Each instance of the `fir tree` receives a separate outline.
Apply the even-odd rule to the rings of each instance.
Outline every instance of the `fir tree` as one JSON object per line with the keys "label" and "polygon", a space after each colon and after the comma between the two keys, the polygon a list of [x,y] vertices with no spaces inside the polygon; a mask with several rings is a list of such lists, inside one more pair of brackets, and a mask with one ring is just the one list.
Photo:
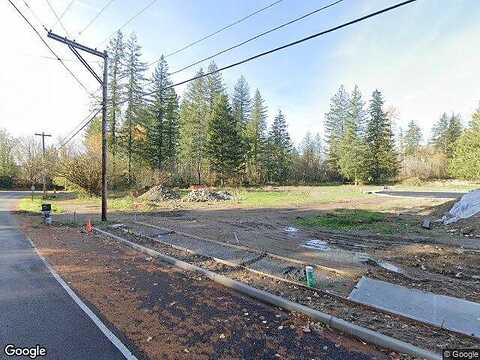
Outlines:
{"label": "fir tree", "polygon": [[341,85],[338,91],[331,99],[329,112],[325,114],[324,126],[325,130],[325,136],[327,147],[327,162],[329,170],[333,176],[338,176],[339,172],[339,148],[340,142],[343,136],[346,122],[349,116],[349,112],[351,109],[351,105],[350,98],[343,85]]}
{"label": "fir tree", "polygon": [[410,156],[414,155],[420,150],[420,146],[422,138],[422,133],[420,127],[416,123],[416,122],[412,120],[409,123],[403,140],[405,148],[405,155]]}
{"label": "fir tree", "polygon": [[390,121],[383,109],[384,101],[380,91],[375,90],[372,95],[369,109],[370,117],[367,124],[366,135],[366,166],[367,176],[370,181],[377,183],[387,180],[395,176],[398,171],[397,156],[395,152],[394,137]]}
{"label": "fir tree", "polygon": [[344,134],[339,145],[339,162],[338,162],[340,174],[346,179],[352,181],[357,185],[359,181],[365,180],[366,176],[365,162],[366,148],[364,141],[360,136],[356,121],[348,121]]}
{"label": "fir tree", "polygon": [[219,69],[213,60],[209,65],[207,70],[207,74],[205,82],[206,88],[206,96],[210,111],[212,111],[214,106],[216,97],[220,95],[225,95],[226,93],[221,73],[216,71]]}
{"label": "fir tree", "polygon": [[305,183],[312,183],[319,182],[322,178],[322,145],[320,136],[317,132],[314,136],[308,131],[302,140],[299,147],[299,155],[297,158],[298,165],[297,172],[297,179]]}
{"label": "fir tree", "polygon": [[[180,149],[182,162],[185,168],[188,173],[195,173],[197,183],[201,184],[202,174],[206,165],[205,149],[205,145],[207,137],[207,131],[209,112],[209,105],[206,94],[207,90],[206,81],[203,76],[189,83],[182,102],[180,112]],[[195,76],[201,76],[204,74],[202,68]]]}
{"label": "fir tree", "polygon": [[208,133],[206,147],[206,152],[209,159],[211,170],[213,170],[219,179],[222,186],[226,180],[232,180],[239,174],[242,169],[243,159],[243,153],[242,138],[239,129],[239,127],[234,118],[226,95],[219,95],[216,98],[209,122],[208,127]]}
{"label": "fir tree", "polygon": [[454,150],[452,154],[452,158],[449,165],[450,174],[455,177],[470,180],[480,180],[480,103],[477,110],[473,115],[468,127],[458,139],[455,143]]}
{"label": "fir tree", "polygon": [[358,182],[365,179],[365,144],[363,138],[366,128],[366,112],[364,108],[365,104],[358,86],[355,86],[350,98],[346,115],[343,126],[343,134],[339,134],[336,157],[338,162],[338,170],[341,176],[348,180]]}
{"label": "fir tree", "polygon": [[460,117],[457,115],[453,114],[449,116],[444,112],[441,117],[434,125],[432,129],[432,137],[430,142],[436,150],[440,151],[445,154],[449,159],[452,155],[455,145],[455,143],[460,136],[462,132],[462,127]]}
{"label": "fir tree", "polygon": [[258,183],[262,181],[264,177],[265,155],[267,136],[266,132],[267,128],[266,120],[267,118],[267,108],[261,95],[259,90],[257,89],[255,93],[250,117],[246,126],[245,133],[246,154],[247,160],[247,173],[248,177],[251,182]]}
{"label": "fir tree", "polygon": [[173,163],[176,154],[178,131],[178,103],[176,94],[173,88],[168,88],[171,84],[168,73],[168,65],[165,59],[162,55],[154,71],[152,81],[152,91],[154,92],[153,101],[149,108],[151,114],[147,132],[147,140],[146,153],[148,161],[152,167],[160,171],[164,170],[167,164],[170,167]]}
{"label": "fir tree", "polygon": [[112,163],[115,171],[115,166],[117,150],[117,133],[119,128],[121,116],[121,107],[119,105],[123,98],[124,85],[122,84],[120,76],[124,73],[125,57],[125,46],[122,32],[118,31],[115,37],[111,38],[108,48],[109,59],[108,66],[108,80],[108,91],[107,108],[109,131],[109,143],[112,155]]}
{"label": "fir tree", "polygon": [[359,136],[362,137],[364,134],[366,129],[367,113],[365,109],[365,102],[363,101],[361,91],[356,84],[350,98],[350,102],[348,110],[348,115],[345,122],[345,130],[349,122],[352,122]]}
{"label": "fir tree", "polygon": [[131,186],[133,180],[132,171],[132,158],[140,152],[137,146],[137,140],[142,137],[141,132],[141,118],[145,113],[145,104],[143,100],[143,87],[145,78],[146,64],[141,61],[141,48],[138,44],[137,38],[135,34],[131,34],[126,45],[126,63],[124,76],[128,79],[125,88],[125,98],[126,102],[125,119],[122,130],[121,140],[124,151],[126,152],[128,164],[128,182]]}
{"label": "fir tree", "polygon": [[293,148],[288,131],[285,117],[280,109],[272,124],[269,134],[267,147],[268,149],[268,163],[267,168],[269,180],[275,182],[286,182],[288,179],[289,173],[291,166],[291,157]]}
{"label": "fir tree", "polygon": [[232,106],[233,114],[237,123],[240,124],[243,130],[249,120],[251,111],[251,103],[250,92],[248,84],[244,77],[243,78],[243,74],[238,80],[234,88],[232,99]]}

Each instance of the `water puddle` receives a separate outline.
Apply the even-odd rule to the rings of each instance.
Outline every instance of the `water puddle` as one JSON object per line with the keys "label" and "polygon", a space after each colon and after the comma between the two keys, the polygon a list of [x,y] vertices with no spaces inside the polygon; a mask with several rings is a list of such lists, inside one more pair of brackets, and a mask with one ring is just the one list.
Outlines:
{"label": "water puddle", "polygon": [[397,266],[388,262],[383,261],[379,260],[381,261],[378,261],[378,265],[383,268],[389,271],[397,273],[402,273],[402,270]]}
{"label": "water puddle", "polygon": [[305,244],[301,245],[302,247],[315,250],[322,251],[330,251],[331,249],[327,242],[322,240],[314,239],[306,242]]}
{"label": "water puddle", "polygon": [[294,227],[290,226],[288,227],[286,227],[285,230],[286,232],[291,233],[295,233],[299,231],[300,230]]}
{"label": "water puddle", "polygon": [[365,264],[380,267],[388,271],[400,274],[404,274],[404,271],[399,267],[398,266],[383,260],[377,260],[373,258],[369,257],[366,257],[363,261]]}

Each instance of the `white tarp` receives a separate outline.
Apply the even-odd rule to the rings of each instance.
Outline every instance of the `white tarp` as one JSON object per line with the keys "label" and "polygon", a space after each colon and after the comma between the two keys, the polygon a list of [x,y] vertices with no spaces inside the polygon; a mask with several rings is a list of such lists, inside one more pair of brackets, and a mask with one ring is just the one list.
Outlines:
{"label": "white tarp", "polygon": [[469,192],[463,196],[458,202],[457,201],[451,209],[442,219],[444,224],[449,224],[459,221],[457,220],[468,218],[480,212],[480,189]]}

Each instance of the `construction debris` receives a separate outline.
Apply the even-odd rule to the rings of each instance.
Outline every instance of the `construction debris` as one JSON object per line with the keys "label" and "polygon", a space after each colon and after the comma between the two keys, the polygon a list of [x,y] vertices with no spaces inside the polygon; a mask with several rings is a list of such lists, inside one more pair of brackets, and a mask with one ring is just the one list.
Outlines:
{"label": "construction debris", "polygon": [[181,198],[178,192],[172,189],[168,188],[159,185],[153,187],[145,193],[137,198],[144,201],[159,202],[167,200],[176,200]]}
{"label": "construction debris", "polygon": [[480,188],[479,190],[475,190],[463,195],[461,199],[457,202],[454,205],[446,215],[442,219],[444,224],[446,225],[457,222],[458,220],[463,219],[469,218],[476,214],[480,212]]}
{"label": "construction debris", "polygon": [[423,220],[421,225],[422,227],[422,228],[430,230],[432,229],[432,223],[431,219],[427,218]]}
{"label": "construction debris", "polygon": [[216,191],[209,189],[203,188],[205,189],[201,189],[193,190],[182,200],[189,202],[197,202],[220,201],[224,201],[233,200],[233,195],[226,191]]}

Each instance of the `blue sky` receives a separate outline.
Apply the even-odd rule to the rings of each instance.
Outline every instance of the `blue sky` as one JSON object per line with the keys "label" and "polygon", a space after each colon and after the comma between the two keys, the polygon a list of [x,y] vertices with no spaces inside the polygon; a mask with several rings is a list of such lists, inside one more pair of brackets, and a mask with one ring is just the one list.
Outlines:
{"label": "blue sky", "polygon": [[[409,120],[417,120],[427,136],[433,123],[444,111],[461,113],[465,124],[480,101],[480,50],[477,45],[480,34],[480,3],[476,0],[418,0],[417,2],[391,12],[224,72],[223,77],[228,88],[232,89],[237,78],[243,73],[253,90],[259,88],[267,102],[271,118],[279,108],[286,114],[293,140],[298,142],[306,131],[321,132],[324,114],[328,110],[330,97],[342,83],[350,90],[358,83],[366,100],[376,87],[383,92],[388,107],[395,107],[398,113],[397,126],[405,127]],[[15,37],[1,37],[10,53],[1,57],[0,125],[16,135],[27,135],[44,130],[51,132],[57,137],[62,137],[88,113],[88,97],[56,61],[41,56],[51,56],[5,0],[0,5],[0,30],[2,34],[15,33]],[[143,47],[144,59],[149,62],[229,23],[274,1],[232,0],[159,0],[144,13],[123,29],[125,33],[135,31]],[[217,58],[217,65],[222,66],[399,2],[392,0],[345,0],[336,6]],[[172,71],[196,60],[333,1],[323,0],[284,0],[279,4],[212,38],[168,59]],[[125,1],[115,0],[77,41],[95,46],[152,0]],[[63,20],[66,28],[75,37],[108,0],[76,0]],[[28,0],[29,4],[42,22],[51,27],[56,21],[45,0]],[[98,86],[78,62],[66,61],[93,92]],[[50,0],[53,6],[60,14],[70,0]],[[74,59],[65,48],[48,40],[63,58]],[[197,71],[197,67],[175,75],[174,80],[179,81],[188,78]],[[20,9],[40,28],[39,24],[22,2],[15,0]],[[62,34],[62,29],[58,24],[53,30]]]}

